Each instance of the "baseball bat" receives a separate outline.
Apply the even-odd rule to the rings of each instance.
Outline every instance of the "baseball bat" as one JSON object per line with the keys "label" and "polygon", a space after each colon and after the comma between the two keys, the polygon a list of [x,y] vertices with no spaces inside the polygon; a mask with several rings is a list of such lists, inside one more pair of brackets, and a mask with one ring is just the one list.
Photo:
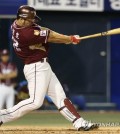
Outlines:
{"label": "baseball bat", "polygon": [[92,38],[100,37],[105,36],[113,35],[118,34],[120,34],[120,28],[115,28],[117,29],[107,30],[109,31],[99,33],[86,36],[83,36],[79,38],[82,40]]}

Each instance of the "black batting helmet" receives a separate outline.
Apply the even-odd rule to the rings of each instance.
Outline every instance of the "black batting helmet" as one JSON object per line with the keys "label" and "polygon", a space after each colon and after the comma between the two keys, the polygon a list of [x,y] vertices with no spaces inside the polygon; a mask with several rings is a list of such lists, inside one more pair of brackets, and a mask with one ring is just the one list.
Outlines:
{"label": "black batting helmet", "polygon": [[34,8],[27,5],[24,5],[20,6],[17,12],[17,19],[21,18],[26,19],[30,19],[41,20],[36,14],[36,10]]}

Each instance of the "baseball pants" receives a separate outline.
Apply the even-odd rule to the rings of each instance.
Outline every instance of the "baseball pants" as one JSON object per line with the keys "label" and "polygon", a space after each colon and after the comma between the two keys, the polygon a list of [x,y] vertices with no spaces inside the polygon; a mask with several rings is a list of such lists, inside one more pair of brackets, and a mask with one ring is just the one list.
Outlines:
{"label": "baseball pants", "polygon": [[0,110],[0,113],[3,124],[4,123],[15,120],[33,110],[37,109],[42,106],[46,93],[52,100],[57,107],[59,109],[61,106],[61,101],[66,98],[66,96],[60,83],[56,76],[53,72],[48,62],[44,61],[43,63],[39,62],[31,64],[29,64],[24,66],[24,74],[28,82],[28,86],[30,98],[22,101],[13,107],[8,109]]}
{"label": "baseball pants", "polygon": [[7,109],[14,106],[15,94],[13,86],[8,86],[4,84],[0,84],[0,110],[3,109],[3,108],[5,104]]}

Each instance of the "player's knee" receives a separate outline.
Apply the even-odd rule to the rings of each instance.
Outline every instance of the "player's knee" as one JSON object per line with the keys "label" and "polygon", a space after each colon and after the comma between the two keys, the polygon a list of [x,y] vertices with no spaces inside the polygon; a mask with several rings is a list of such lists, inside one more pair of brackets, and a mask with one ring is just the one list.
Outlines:
{"label": "player's knee", "polygon": [[32,109],[35,110],[41,107],[43,103],[44,102],[34,102],[33,105]]}
{"label": "player's knee", "polygon": [[64,103],[63,103],[66,98],[65,94],[64,96],[59,99],[56,103],[56,105],[58,108],[58,109],[62,107],[63,105],[64,107]]}

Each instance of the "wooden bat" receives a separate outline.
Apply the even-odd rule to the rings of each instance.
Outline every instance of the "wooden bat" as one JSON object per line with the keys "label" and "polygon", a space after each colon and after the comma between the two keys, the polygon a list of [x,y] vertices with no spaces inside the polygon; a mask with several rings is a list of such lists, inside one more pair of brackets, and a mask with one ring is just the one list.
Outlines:
{"label": "wooden bat", "polygon": [[92,38],[104,36],[115,35],[116,34],[120,34],[120,28],[115,28],[117,29],[107,30],[109,31],[99,33],[86,36],[80,37],[81,40]]}

